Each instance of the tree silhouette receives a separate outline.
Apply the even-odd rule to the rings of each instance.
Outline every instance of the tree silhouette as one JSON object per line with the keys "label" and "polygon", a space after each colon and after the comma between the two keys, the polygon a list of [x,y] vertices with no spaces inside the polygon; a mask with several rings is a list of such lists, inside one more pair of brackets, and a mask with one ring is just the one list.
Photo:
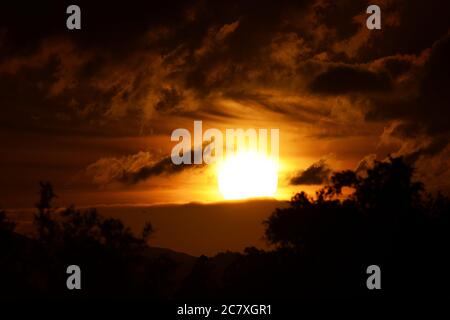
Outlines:
{"label": "tree silhouette", "polygon": [[14,231],[16,224],[12,221],[7,218],[6,213],[5,211],[1,210],[0,211],[0,234],[9,234]]}
{"label": "tree silhouette", "polygon": [[359,297],[375,293],[365,287],[366,269],[371,264],[378,264],[383,271],[383,295],[402,295],[445,295],[450,282],[448,274],[450,249],[450,200],[441,194],[433,196],[425,192],[422,183],[413,180],[414,169],[401,158],[390,158],[386,161],[378,162],[363,175],[348,170],[333,174],[328,185],[319,190],[314,199],[301,191],[291,199],[289,207],[277,209],[265,222],[265,240],[275,248],[268,252],[251,250],[240,256],[224,273],[228,296],[288,298],[293,297]]}
{"label": "tree silhouette", "polygon": [[37,227],[38,234],[41,241],[49,241],[54,237],[56,225],[51,216],[52,208],[52,203],[53,199],[57,197],[53,190],[52,184],[49,182],[42,182],[38,182],[40,187],[39,194],[40,195],[39,202],[36,204],[37,212],[35,215],[35,223]]}
{"label": "tree silhouette", "polygon": [[[14,232],[14,223],[8,220],[4,212],[0,210],[0,283],[0,296],[56,296],[60,297],[77,295],[85,297],[100,296],[114,296],[143,295],[147,297],[162,298],[166,293],[165,289],[170,281],[170,276],[176,265],[170,258],[148,255],[148,239],[155,231],[148,221],[144,226],[140,236],[136,235],[118,219],[104,218],[94,209],[79,210],[73,207],[54,209],[52,202],[56,197],[50,182],[40,182],[39,200],[36,205],[37,211],[34,216],[34,221],[37,231],[35,239],[26,237]],[[83,293],[71,292],[65,286],[67,276],[66,268],[74,263],[83,269]]]}

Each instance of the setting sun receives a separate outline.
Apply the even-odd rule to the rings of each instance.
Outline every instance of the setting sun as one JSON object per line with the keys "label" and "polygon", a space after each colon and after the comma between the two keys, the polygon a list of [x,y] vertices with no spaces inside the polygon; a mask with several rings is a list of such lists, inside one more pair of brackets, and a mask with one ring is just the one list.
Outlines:
{"label": "setting sun", "polygon": [[277,189],[278,179],[278,163],[265,155],[255,152],[240,152],[235,155],[226,158],[218,167],[218,182],[219,190],[223,197],[228,200],[234,200],[258,197],[273,197]]}

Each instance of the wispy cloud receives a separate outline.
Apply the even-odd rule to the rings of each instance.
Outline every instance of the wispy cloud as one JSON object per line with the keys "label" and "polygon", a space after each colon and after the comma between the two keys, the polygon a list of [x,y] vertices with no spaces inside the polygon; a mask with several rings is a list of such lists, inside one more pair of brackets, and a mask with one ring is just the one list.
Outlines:
{"label": "wispy cloud", "polygon": [[322,159],[315,163],[314,163],[306,169],[300,172],[289,181],[293,185],[319,185],[327,182],[330,175],[331,171],[325,159]]}

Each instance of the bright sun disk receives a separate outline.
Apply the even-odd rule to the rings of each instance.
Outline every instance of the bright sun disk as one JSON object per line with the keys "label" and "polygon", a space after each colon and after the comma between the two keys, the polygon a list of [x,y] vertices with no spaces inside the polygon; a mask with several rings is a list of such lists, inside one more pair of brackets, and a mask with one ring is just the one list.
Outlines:
{"label": "bright sun disk", "polygon": [[273,197],[277,189],[278,179],[278,163],[265,155],[255,152],[249,151],[245,151],[226,158],[218,165],[218,182],[219,190],[225,199],[230,200],[234,200],[258,197]]}

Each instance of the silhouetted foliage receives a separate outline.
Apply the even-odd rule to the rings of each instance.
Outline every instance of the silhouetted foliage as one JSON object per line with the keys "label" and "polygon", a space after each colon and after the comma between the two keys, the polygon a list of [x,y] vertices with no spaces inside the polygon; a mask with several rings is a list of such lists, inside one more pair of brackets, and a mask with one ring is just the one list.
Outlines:
{"label": "silhouetted foliage", "polygon": [[[19,296],[41,294],[53,296],[77,295],[81,297],[143,295],[155,298],[162,298],[167,294],[165,288],[170,281],[168,277],[176,265],[170,258],[149,255],[147,241],[153,232],[151,223],[146,223],[139,238],[118,219],[105,218],[98,214],[96,209],[78,210],[73,206],[63,209],[53,209],[52,202],[56,196],[50,183],[40,182],[40,199],[36,206],[37,210],[34,219],[37,232],[35,239],[22,236],[13,232],[14,224],[7,219],[4,212],[0,212],[0,230],[2,255],[0,259],[0,274],[4,277],[0,291],[0,295]],[[83,290],[79,292],[66,290],[66,268],[71,264],[79,265],[83,273]]]}
{"label": "silhouetted foliage", "polygon": [[37,227],[38,234],[41,241],[49,241],[54,236],[55,230],[55,223],[51,216],[51,203],[53,199],[57,197],[53,192],[53,188],[50,182],[43,182],[39,182],[40,190],[40,198],[38,203],[36,204],[37,212],[35,215],[35,223]]}
{"label": "silhouetted foliage", "polygon": [[[314,200],[302,191],[293,197],[288,208],[278,209],[264,222],[266,227],[265,238],[276,248],[273,252],[251,251],[242,256],[228,269],[227,280],[232,290],[227,293],[251,297],[256,296],[289,297],[293,295],[305,297],[340,297],[361,296],[380,293],[367,290],[365,282],[367,278],[366,269],[371,264],[378,264],[383,271],[383,294],[424,295],[445,294],[450,283],[448,274],[450,249],[450,200],[441,194],[434,197],[424,192],[422,183],[413,181],[413,168],[405,163],[402,158],[392,158],[384,162],[378,162],[361,177],[351,171],[338,172],[332,176],[330,184],[318,191]],[[344,186],[348,188],[349,194],[343,195]],[[265,286],[258,285],[264,279]]]}
{"label": "silhouetted foliage", "polygon": [[11,233],[15,228],[15,223],[7,218],[6,213],[5,211],[1,210],[0,211],[0,233]]}

